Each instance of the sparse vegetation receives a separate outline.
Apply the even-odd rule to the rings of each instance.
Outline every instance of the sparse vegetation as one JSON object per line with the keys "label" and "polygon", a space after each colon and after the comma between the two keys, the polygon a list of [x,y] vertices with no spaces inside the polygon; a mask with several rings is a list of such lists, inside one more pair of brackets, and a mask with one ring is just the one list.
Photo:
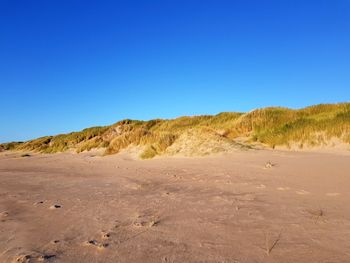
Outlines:
{"label": "sparse vegetation", "polygon": [[22,142],[12,142],[8,143],[0,144],[0,152],[3,151],[11,150],[15,150]]}
{"label": "sparse vegetation", "polygon": [[[212,116],[208,115],[188,117],[181,117],[170,120],[163,120],[159,119],[148,121],[124,120],[110,126],[89,128],[78,132],[44,137],[25,142],[13,142],[0,145],[0,150],[18,150],[48,153],[63,152],[69,150],[74,150],[78,152],[88,151],[95,148],[105,148],[105,154],[114,154],[130,146],[141,146],[145,149],[140,158],[149,158],[169,152],[179,151],[179,148],[189,147],[192,140],[196,140],[197,154],[207,154],[213,152],[225,151],[230,147],[245,146],[249,148],[251,144],[258,143],[274,148],[278,146],[288,146],[296,145],[300,148],[327,145],[334,138],[350,145],[350,103],[342,103],[340,104],[324,104],[313,106],[298,110],[278,107],[272,107],[259,109],[246,113],[225,112]],[[244,138],[244,144],[237,143],[239,138]],[[175,145],[181,142],[180,147]]]}
{"label": "sparse vegetation", "polygon": [[308,213],[313,216],[315,224],[316,223],[317,223],[320,218],[324,216],[324,211],[321,209],[316,209],[314,210],[307,210]]}
{"label": "sparse vegetation", "polygon": [[280,240],[281,238],[281,232],[279,232],[278,236],[275,238],[271,240],[270,241],[270,236],[267,232],[265,235],[265,251],[267,255],[271,255],[270,254]]}

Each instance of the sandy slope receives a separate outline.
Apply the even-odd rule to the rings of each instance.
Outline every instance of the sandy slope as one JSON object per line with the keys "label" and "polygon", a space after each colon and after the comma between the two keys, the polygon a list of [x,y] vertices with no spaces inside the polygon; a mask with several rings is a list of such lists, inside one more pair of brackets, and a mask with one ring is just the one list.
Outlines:
{"label": "sandy slope", "polygon": [[[200,158],[162,158],[145,161],[134,160],[125,155],[100,157],[89,154],[71,154],[37,155],[25,158],[15,153],[0,153],[0,262],[148,262],[350,262],[350,156],[335,154],[279,152],[261,150],[238,153],[223,156]],[[269,161],[276,165],[266,169],[264,164]]]}

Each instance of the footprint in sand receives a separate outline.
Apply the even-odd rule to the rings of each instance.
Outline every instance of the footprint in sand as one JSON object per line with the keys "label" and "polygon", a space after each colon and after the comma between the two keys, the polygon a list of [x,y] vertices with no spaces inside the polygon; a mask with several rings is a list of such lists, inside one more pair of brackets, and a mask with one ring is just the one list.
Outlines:
{"label": "footprint in sand", "polygon": [[180,180],[184,178],[181,176],[179,176],[175,174],[174,173],[173,178],[174,178],[178,180]]}
{"label": "footprint in sand", "polygon": [[333,197],[341,195],[340,193],[336,192],[334,193],[326,193],[327,196]]}
{"label": "footprint in sand", "polygon": [[0,220],[1,222],[5,222],[6,219],[9,215],[10,214],[6,211],[2,211],[4,212],[0,212]]}
{"label": "footprint in sand", "polygon": [[17,257],[16,258],[14,261],[15,262],[22,263],[26,263],[31,262],[29,261],[33,258],[29,255],[21,255]]}
{"label": "footprint in sand", "polygon": [[274,167],[275,166],[277,165],[269,161],[265,164],[264,169],[269,169]]}
{"label": "footprint in sand", "polygon": [[100,242],[96,241],[98,240],[90,239],[92,240],[89,240],[85,242],[84,243],[85,246],[91,246],[95,247],[100,250],[107,248],[109,245],[108,243]]}
{"label": "footprint in sand", "polygon": [[18,263],[22,263],[39,262],[43,262],[47,261],[56,257],[56,255],[52,254],[44,254],[33,252],[34,253],[30,253],[26,254],[17,256],[14,262]]}
{"label": "footprint in sand", "polygon": [[286,191],[291,189],[288,187],[278,187],[277,190],[282,191]]}
{"label": "footprint in sand", "polygon": [[101,231],[101,238],[105,240],[109,239],[111,237],[111,233],[106,231]]}
{"label": "footprint in sand", "polygon": [[96,248],[100,250],[107,248],[110,245],[106,241],[110,239],[111,235],[111,233],[107,231],[102,230],[101,233],[101,241],[99,241],[96,239],[91,239],[85,242],[84,243],[85,246],[91,246]]}
{"label": "footprint in sand", "polygon": [[6,211],[2,211],[4,212],[0,212],[0,218],[6,217],[10,214]]}
{"label": "footprint in sand", "polygon": [[55,204],[51,206],[50,205],[49,209],[53,210],[61,208],[62,206],[58,204]]}
{"label": "footprint in sand", "polygon": [[307,195],[311,193],[309,192],[304,190],[303,190],[296,191],[296,194],[301,195]]}
{"label": "footprint in sand", "polygon": [[162,258],[162,263],[171,263],[175,262],[174,259],[170,258],[172,257],[166,256]]}
{"label": "footprint in sand", "polygon": [[56,257],[57,256],[53,254],[50,254],[46,255],[42,255],[37,259],[40,261],[46,261],[50,259],[52,259]]}
{"label": "footprint in sand", "polygon": [[137,220],[133,222],[133,226],[138,227],[152,227],[158,225],[160,221],[158,220],[149,220],[151,221],[144,220],[146,221],[142,220]]}
{"label": "footprint in sand", "polygon": [[173,191],[167,191],[162,193],[162,196],[166,197],[170,199],[174,199],[176,197],[177,191],[175,190]]}
{"label": "footprint in sand", "polygon": [[147,215],[141,216],[143,215],[138,215],[136,219],[136,220],[133,221],[133,226],[138,227],[152,227],[157,226],[160,222],[159,218],[156,216],[151,216]]}

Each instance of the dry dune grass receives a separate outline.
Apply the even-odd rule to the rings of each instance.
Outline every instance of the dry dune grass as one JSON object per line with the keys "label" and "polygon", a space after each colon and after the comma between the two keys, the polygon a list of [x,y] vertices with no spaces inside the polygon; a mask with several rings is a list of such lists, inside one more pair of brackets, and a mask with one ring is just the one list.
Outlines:
{"label": "dry dune grass", "polygon": [[[62,152],[73,149],[77,152],[88,151],[94,148],[105,148],[105,154],[114,154],[130,146],[143,146],[144,151],[140,154],[141,158],[151,158],[157,155],[167,154],[204,155],[215,152],[225,152],[240,148],[248,148],[256,142],[273,148],[277,146],[285,146],[289,147],[296,144],[299,148],[326,145],[334,138],[339,139],[342,143],[350,144],[350,103],[342,103],[340,104],[322,104],[298,110],[278,107],[272,107],[259,109],[246,113],[225,112],[212,116],[208,115],[188,117],[184,117],[168,120],[157,119],[148,121],[124,120],[110,126],[89,128],[82,131],[54,136],[48,136],[22,143],[17,142],[2,144],[0,150],[24,150],[47,153]],[[239,143],[239,138],[245,138],[244,143]]]}

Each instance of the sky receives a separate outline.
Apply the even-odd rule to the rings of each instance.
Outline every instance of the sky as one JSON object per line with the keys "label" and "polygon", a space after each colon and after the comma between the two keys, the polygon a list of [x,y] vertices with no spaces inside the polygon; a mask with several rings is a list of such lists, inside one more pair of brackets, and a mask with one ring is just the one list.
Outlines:
{"label": "sky", "polygon": [[350,102],[350,0],[295,0],[291,1],[271,0],[147,0],[142,1],[130,0],[111,1],[39,0],[0,0],[0,142],[26,140],[42,136],[70,132],[93,126],[108,125],[126,118],[147,120],[157,118],[172,118],[185,115],[214,114],[224,111],[235,111],[244,112],[267,106],[281,106],[296,108],[322,103]]}

